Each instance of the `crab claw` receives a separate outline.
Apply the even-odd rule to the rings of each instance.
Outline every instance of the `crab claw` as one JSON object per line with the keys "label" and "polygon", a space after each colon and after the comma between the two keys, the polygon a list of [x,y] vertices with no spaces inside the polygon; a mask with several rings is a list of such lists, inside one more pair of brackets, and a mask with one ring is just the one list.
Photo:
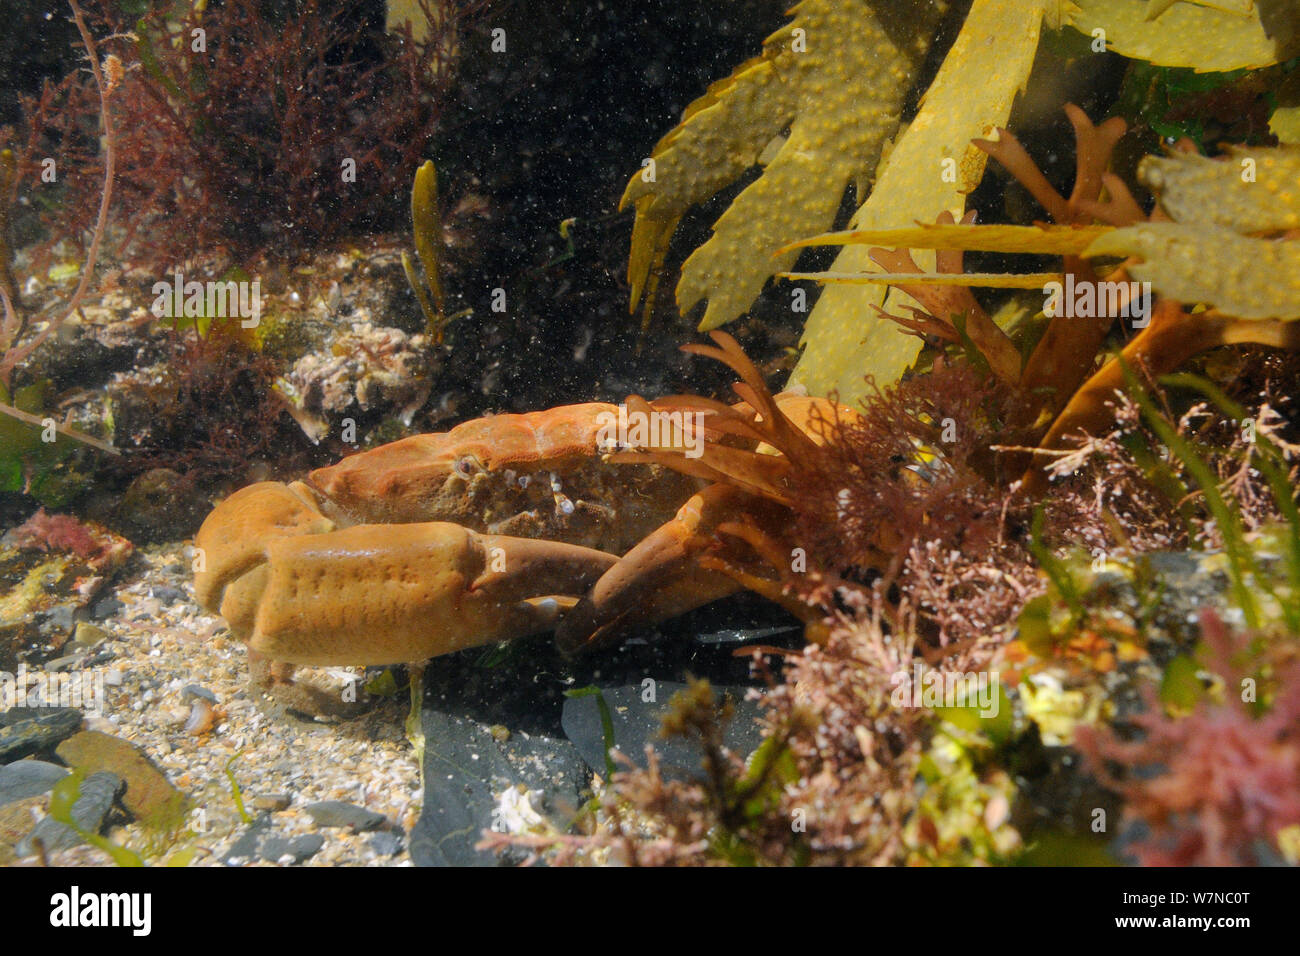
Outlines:
{"label": "crab claw", "polygon": [[740,590],[740,584],[725,574],[700,568],[697,558],[718,543],[712,532],[720,522],[736,519],[738,507],[744,503],[748,509],[763,508],[764,504],[730,486],[719,484],[707,487],[683,505],[675,517],[637,545],[604,574],[588,594],[565,615],[556,631],[557,644],[564,653],[573,654],[612,644],[634,631],[687,612]]}
{"label": "crab claw", "polygon": [[224,615],[234,635],[264,657],[289,663],[373,665],[416,661],[473,646],[516,638],[552,628],[571,600],[563,595],[584,592],[618,560],[611,554],[574,545],[479,533],[445,522],[358,526],[312,534],[303,529],[324,527],[311,517],[311,503],[285,486],[269,486],[237,502],[234,496],[211,516],[197,538],[200,547],[233,537],[231,530],[245,512],[260,507],[279,535],[261,534],[261,540],[214,552],[219,566],[206,572],[198,592],[203,605]]}

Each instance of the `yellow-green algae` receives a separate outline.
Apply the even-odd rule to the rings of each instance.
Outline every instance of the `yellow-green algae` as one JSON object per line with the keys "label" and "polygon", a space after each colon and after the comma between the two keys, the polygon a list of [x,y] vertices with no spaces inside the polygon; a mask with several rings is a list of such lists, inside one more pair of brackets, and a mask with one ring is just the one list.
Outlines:
{"label": "yellow-green algae", "polygon": [[[981,180],[987,155],[970,144],[973,139],[988,136],[1006,123],[1015,95],[1023,89],[1033,62],[1049,1],[975,0],[958,37],[924,99],[918,115],[885,162],[872,194],[851,222],[851,229],[875,229],[932,221],[945,209],[960,219],[967,195]],[[841,403],[854,404],[866,388],[863,376],[869,372],[882,382],[895,380],[914,362],[922,344],[916,337],[901,335],[892,323],[879,320],[872,307],[884,303],[887,308],[915,302],[897,289],[887,297],[878,287],[826,287],[810,315],[804,333],[805,351],[790,381],[816,394],[838,393]],[[878,272],[865,247],[849,247],[840,253],[831,269],[836,272]],[[921,253],[916,261],[923,270],[934,271],[934,254]],[[956,175],[944,176],[945,168]]]}
{"label": "yellow-green algae", "polygon": [[707,298],[701,330],[717,328],[746,311],[770,276],[793,265],[794,252],[772,258],[778,247],[830,227],[850,181],[857,182],[860,196],[887,138],[897,130],[901,105],[927,49],[944,4],[889,0],[804,0],[792,9],[794,20],[766,40],[763,54],[745,63],[688,107],[681,124],[659,142],[647,167],[632,177],[621,203],[637,207],[628,271],[634,308],[642,296],[654,300],[654,276],[664,260],[672,234],[686,209],[709,198],[765,158],[769,147],[788,126],[789,134],[770,157],[760,178],[742,192],[714,226],[713,236],[686,260],[677,290],[678,306],[684,313]]}
{"label": "yellow-green algae", "polygon": [[1109,255],[1140,256],[1145,262],[1128,266],[1128,272],[1137,281],[1149,281],[1160,295],[1182,302],[1208,304],[1227,314],[1244,319],[1300,319],[1300,242],[1252,239],[1222,228],[1172,223],[1150,223],[1116,230],[1095,241],[1084,254],[1091,257]]}
{"label": "yellow-green algae", "polygon": [[1139,166],[1139,178],[1159,195],[1161,205],[1175,221],[1197,222],[1245,233],[1251,233],[1300,228],[1300,147],[1264,148],[1231,147],[1224,158],[1214,159],[1190,153],[1179,153],[1167,157],[1147,156]]}

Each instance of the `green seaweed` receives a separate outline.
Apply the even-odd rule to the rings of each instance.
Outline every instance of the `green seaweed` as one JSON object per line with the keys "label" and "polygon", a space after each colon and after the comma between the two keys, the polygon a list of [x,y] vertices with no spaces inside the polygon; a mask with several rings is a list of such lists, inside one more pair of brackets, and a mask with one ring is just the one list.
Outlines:
{"label": "green seaweed", "polygon": [[[1254,446],[1259,453],[1255,458],[1255,464],[1268,483],[1276,504],[1285,521],[1284,532],[1285,564],[1291,596],[1291,600],[1278,600],[1285,622],[1291,631],[1300,633],[1300,607],[1295,599],[1300,593],[1300,510],[1297,506],[1283,452],[1265,435],[1256,431]],[[1248,417],[1244,408],[1232,400],[1216,385],[1203,377],[1190,373],[1177,373],[1162,377],[1159,382],[1166,387],[1187,388],[1200,392],[1233,421],[1242,422]]]}
{"label": "green seaweed", "polygon": [[82,840],[108,854],[119,867],[141,867],[145,865],[140,855],[129,849],[116,844],[99,834],[82,829],[72,816],[72,810],[79,796],[79,789],[85,775],[82,770],[74,770],[56,784],[51,792],[49,815],[57,821],[72,828]]}
{"label": "green seaweed", "polygon": [[1240,514],[1229,506],[1220,492],[1213,471],[1191,442],[1179,434],[1176,428],[1160,413],[1151,397],[1138,381],[1131,368],[1120,360],[1127,389],[1139,406],[1143,417],[1162,442],[1176,455],[1199,486],[1222,537],[1227,558],[1231,590],[1249,628],[1256,629],[1260,621],[1259,607],[1251,590],[1251,582],[1260,580],[1251,550],[1246,543]]}
{"label": "green seaweed", "polygon": [[224,766],[224,771],[231,789],[231,796],[241,820],[246,824],[252,823],[253,819],[247,811],[243,800],[242,791],[234,775],[233,768],[234,763],[241,757],[244,751],[241,749],[233,754],[226,762]]}
{"label": "green seaweed", "polygon": [[610,709],[603,695],[602,690],[597,686],[591,685],[586,687],[567,690],[564,693],[566,697],[577,699],[587,697],[595,697],[601,721],[603,750],[605,767],[607,778],[612,778],[617,770],[610,752],[616,746],[614,726]]}

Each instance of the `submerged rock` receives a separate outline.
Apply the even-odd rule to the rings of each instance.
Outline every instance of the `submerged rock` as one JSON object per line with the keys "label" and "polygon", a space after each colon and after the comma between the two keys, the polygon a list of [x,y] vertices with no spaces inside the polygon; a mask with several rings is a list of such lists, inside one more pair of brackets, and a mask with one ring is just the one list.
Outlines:
{"label": "submerged rock", "polygon": [[61,741],[73,734],[80,728],[83,718],[80,712],[71,708],[13,708],[0,716],[0,764],[51,750]]}
{"label": "submerged rock", "polygon": [[165,827],[179,823],[187,808],[187,799],[167,779],[142,752],[126,741],[95,731],[83,731],[63,742],[57,749],[58,756],[71,766],[89,773],[104,770],[113,771],[126,781],[123,803],[136,819],[152,825]]}
{"label": "submerged rock", "polygon": [[35,759],[22,759],[14,762],[0,768],[0,806],[48,793],[59,780],[68,775],[68,768]]}
{"label": "submerged rock", "polygon": [[20,857],[32,855],[36,850],[37,842],[47,852],[65,849],[85,841],[79,831],[92,834],[98,833],[114,801],[124,786],[124,781],[114,773],[101,771],[92,774],[82,781],[78,790],[78,796],[69,813],[75,827],[48,816],[39,822],[29,835],[17,844],[15,850]]}

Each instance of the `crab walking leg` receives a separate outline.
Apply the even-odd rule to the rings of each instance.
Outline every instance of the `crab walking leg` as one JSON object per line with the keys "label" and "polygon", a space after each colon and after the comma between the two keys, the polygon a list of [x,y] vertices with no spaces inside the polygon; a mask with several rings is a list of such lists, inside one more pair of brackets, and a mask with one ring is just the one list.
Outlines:
{"label": "crab walking leg", "polygon": [[731,486],[716,484],[693,496],[678,512],[676,516],[638,544],[603,575],[590,592],[564,617],[556,631],[557,644],[566,653],[575,653],[614,643],[637,629],[644,628],[741,590],[737,581],[720,572],[701,569],[697,557],[718,542],[712,531],[722,521],[735,520],[740,506],[749,513],[745,520],[754,520],[753,509],[765,505]]}
{"label": "crab walking leg", "polygon": [[247,641],[250,650],[287,663],[368,665],[404,663],[553,628],[567,602],[560,595],[582,593],[618,559],[611,554],[568,544],[477,533],[448,522],[392,525],[361,525],[321,534],[270,539],[263,547],[264,561],[226,586],[220,608],[236,636]]}

